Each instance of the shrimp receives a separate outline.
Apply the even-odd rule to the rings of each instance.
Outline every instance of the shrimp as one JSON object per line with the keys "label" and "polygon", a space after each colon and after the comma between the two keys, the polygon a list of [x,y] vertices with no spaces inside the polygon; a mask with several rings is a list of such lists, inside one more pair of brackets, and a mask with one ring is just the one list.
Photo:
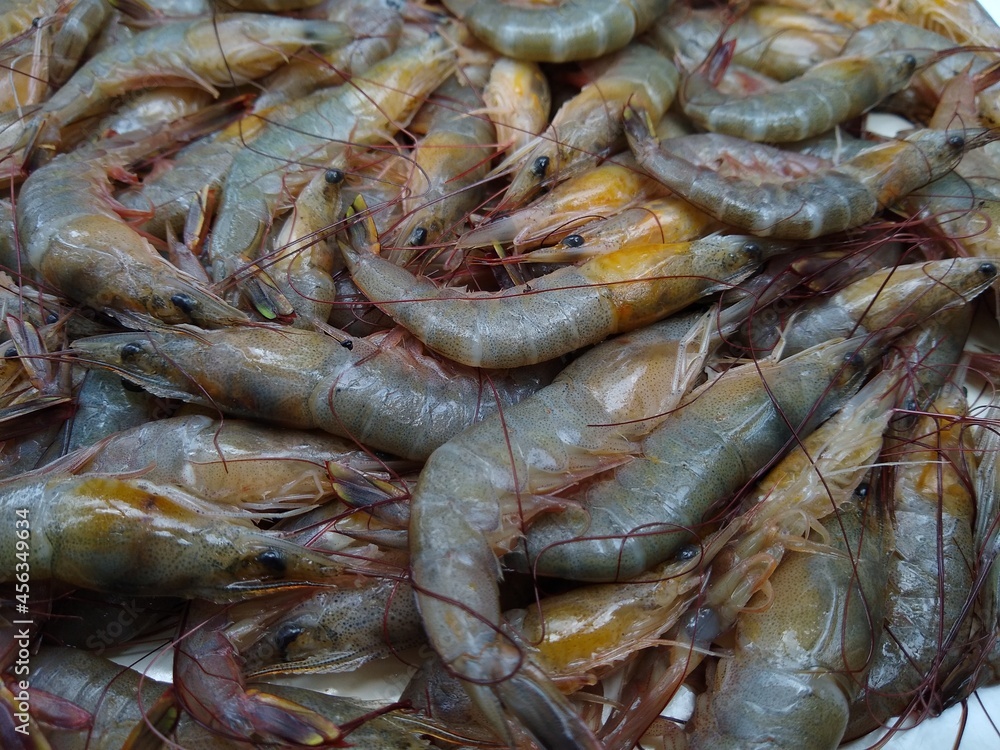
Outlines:
{"label": "shrimp", "polygon": [[5,45],[16,37],[28,31],[36,24],[36,20],[53,15],[57,10],[62,0],[19,0],[18,2],[8,3],[0,8],[0,46]]}
{"label": "shrimp", "polygon": [[718,225],[713,219],[681,198],[673,195],[640,202],[637,206],[619,211],[606,218],[597,219],[576,228],[556,245],[531,251],[518,259],[524,263],[549,263],[585,261],[626,247],[692,241],[717,229]]}
{"label": "shrimp", "polygon": [[764,590],[786,551],[811,547],[804,539],[820,520],[865,491],[864,480],[883,445],[883,434],[893,414],[893,392],[898,390],[899,375],[884,371],[848,401],[834,416],[801,441],[782,461],[767,473],[741,505],[742,514],[727,522],[723,528],[700,541],[698,547],[682,547],[676,558],[641,576],[644,581],[678,566],[684,559],[701,560],[697,570],[710,565],[710,578],[699,594],[697,606],[663,636],[668,645],[661,649],[671,656],[669,666],[638,694],[623,697],[624,707],[611,716],[601,735],[609,748],[630,748],[652,718],[659,714],[686,676],[694,672],[705,657],[711,641],[731,628],[757,592]]}
{"label": "shrimp", "polygon": [[756,184],[748,180],[721,177],[710,169],[695,166],[672,153],[668,141],[658,145],[651,135],[651,127],[642,113],[630,108],[625,114],[625,124],[630,146],[642,166],[669,188],[718,220],[752,234],[793,239],[809,239],[859,226],[873,217],[878,210],[894,203],[908,193],[950,172],[966,152],[996,139],[997,134],[981,129],[955,131],[919,130],[904,139],[877,145],[834,167],[817,171],[812,175],[783,183]]}
{"label": "shrimp", "polygon": [[354,74],[360,74],[396,50],[403,27],[401,4],[395,0],[344,0],[330,6],[327,11],[327,20],[344,24],[350,29],[351,41],[332,49],[322,47],[310,50],[310,54],[292,59],[262,80],[263,89],[255,104],[256,109],[266,109],[305,96],[322,87],[342,85]]}
{"label": "shrimp", "polygon": [[[973,522],[975,507],[968,472],[976,471],[971,433],[961,419],[968,411],[965,396],[957,386],[946,385],[929,410],[905,435],[897,435],[896,445],[884,453],[886,461],[897,460],[893,490],[895,553],[889,580],[894,592],[885,632],[875,653],[863,695],[852,706],[851,736],[871,729],[893,717],[918,709],[918,693],[937,689],[963,656],[968,644],[971,622],[966,616],[966,601],[973,582]],[[929,711],[936,709],[934,698],[919,701]]]}
{"label": "shrimp", "polygon": [[[32,686],[74,701],[94,714],[93,729],[61,734],[60,750],[83,750],[96,747],[121,748],[146,720],[157,720],[156,714],[147,716],[144,711],[156,705],[167,689],[167,685],[90,653],[74,649],[47,647],[32,655]],[[432,746],[419,735],[434,731],[430,722],[392,713],[370,716],[371,706],[356,700],[288,686],[267,685],[268,692],[280,698],[298,703],[341,726],[353,723],[358,724],[347,736],[352,744],[372,750],[427,750]],[[228,740],[211,733],[186,716],[181,716],[175,728],[159,726],[177,746],[190,750],[238,750],[246,747],[246,743]]]}
{"label": "shrimp", "polygon": [[851,33],[850,27],[836,21],[823,18],[808,11],[797,11],[778,5],[756,4],[743,12],[727,27],[729,20],[724,9],[691,10],[684,14],[665,14],[651,27],[650,34],[664,50],[680,57],[687,67],[707,58],[724,32],[737,42],[732,55],[733,62],[783,82],[801,75],[814,66],[839,54]]}
{"label": "shrimp", "polygon": [[89,59],[43,106],[38,115],[36,145],[53,147],[59,143],[61,130],[103,108],[108,100],[131,89],[154,85],[195,84],[218,96],[217,88],[240,85],[268,73],[306,44],[340,45],[349,41],[349,30],[343,25],[329,22],[237,14],[230,14],[211,19],[172,23],[146,31]]}
{"label": "shrimp", "polygon": [[804,350],[831,336],[852,335],[893,326],[908,328],[949,308],[965,305],[995,282],[997,274],[997,264],[975,258],[957,258],[900,266],[880,271],[849,285],[831,297],[810,302],[798,310],[783,335],[782,357]]}
{"label": "shrimp", "polygon": [[685,114],[700,126],[708,130],[740,137],[752,141],[783,142],[799,141],[826,132],[841,123],[865,113],[890,95],[905,88],[916,71],[930,60],[930,53],[918,50],[887,51],[870,56],[851,56],[834,58],[809,68],[803,75],[767,91],[755,93],[748,97],[733,99],[716,91],[706,73],[696,71],[686,74],[678,93],[679,103]]}
{"label": "shrimp", "polygon": [[442,0],[445,7],[465,23],[476,37],[502,54],[514,59],[544,62],[565,62],[597,58],[626,46],[633,38],[651,25],[671,5],[671,0],[578,0],[573,2],[562,0],[556,4],[547,3],[545,8],[525,6],[498,0]]}
{"label": "shrimp", "polygon": [[[30,552],[33,581],[59,580],[70,585],[120,594],[195,597],[226,601],[285,586],[336,581],[345,574],[345,565],[256,529],[246,517],[223,516],[213,507],[168,485],[154,485],[141,479],[99,475],[76,475],[45,469],[0,484],[0,514],[7,537],[0,553],[0,573],[4,582],[13,580],[18,553]],[[108,538],[118,540],[109,547]],[[31,534],[22,532],[27,524]]]}
{"label": "shrimp", "polygon": [[406,458],[424,459],[439,445],[500,407],[510,407],[549,381],[536,371],[492,374],[488,385],[484,375],[397,347],[381,346],[381,337],[374,340],[300,330],[261,328],[226,328],[214,331],[167,331],[115,334],[76,340],[72,346],[94,364],[111,368],[157,395],[203,404],[231,415],[263,419],[299,429],[318,428]]}
{"label": "shrimp", "polygon": [[[498,691],[507,708],[535,732],[530,706],[505,694],[515,689],[518,675],[537,686],[542,677],[526,671],[520,649],[499,631],[498,567],[493,549],[510,547],[519,521],[537,512],[535,499],[573,479],[623,459],[632,445],[630,438],[648,426],[632,419],[662,414],[676,402],[698,369],[704,353],[688,356],[678,340],[678,326],[683,330],[691,322],[670,320],[610,341],[580,358],[539,394],[452,439],[430,456],[412,494],[410,524],[411,570],[421,614],[430,642],[450,670],[466,681],[471,696],[486,712],[493,697],[486,685]],[[574,735],[583,731],[570,718],[566,715],[567,730]],[[448,555],[440,555],[440,539],[451,539]],[[565,710],[554,702],[547,708],[560,716]],[[629,368],[624,391],[620,386],[623,368]]]}
{"label": "shrimp", "polygon": [[332,272],[340,266],[338,253],[329,245],[327,237],[338,225],[341,213],[341,186],[345,178],[345,172],[335,166],[316,174],[299,195],[292,212],[273,241],[278,248],[270,257],[269,275],[273,278],[279,292],[289,301],[296,314],[295,327],[310,328],[316,324],[325,324],[338,294]]}
{"label": "shrimp", "polygon": [[628,102],[642,102],[655,117],[664,113],[671,104],[677,89],[679,75],[676,68],[667,58],[646,45],[634,43],[608,60],[594,80],[560,108],[545,131],[528,142],[520,151],[509,154],[506,160],[494,170],[495,174],[511,171],[515,173],[500,206],[505,209],[522,203],[543,188],[594,166],[617,149],[622,133],[621,112]]}
{"label": "shrimp", "polygon": [[489,79],[483,91],[484,108],[472,114],[486,113],[495,125],[499,151],[520,152],[532,137],[542,132],[547,125],[551,103],[551,94],[548,80],[536,63],[500,57],[493,65]]}
{"label": "shrimp", "polygon": [[403,190],[402,209],[405,217],[398,230],[399,244],[404,246],[391,255],[393,261],[401,265],[409,261],[414,252],[404,247],[434,244],[446,237],[450,230],[462,223],[464,216],[481,203],[483,183],[496,142],[495,129],[488,118],[469,114],[481,101],[480,92],[487,72],[482,67],[466,66],[462,71],[462,80],[457,74],[439,88],[424,107],[432,111],[426,136],[414,146],[412,174]]}
{"label": "shrimp", "polygon": [[710,678],[708,691],[699,697],[688,730],[689,748],[756,747],[766,744],[779,747],[836,747],[845,733],[848,703],[857,693],[868,662],[872,640],[879,634],[890,541],[886,512],[877,499],[866,506],[844,505],[810,537],[813,548],[789,553],[769,580],[772,598],[766,610],[745,612],[738,621],[734,656],[721,658]]}
{"label": "shrimp", "polygon": [[[425,641],[422,624],[416,608],[412,587],[405,581],[371,579],[362,581],[356,586],[318,591],[284,610],[280,618],[268,623],[266,631],[251,645],[240,650],[246,665],[246,674],[251,677],[281,673],[331,672],[351,671],[371,660],[388,657],[402,649],[421,644]],[[233,618],[237,620],[243,608],[233,610]]]}
{"label": "shrimp", "polygon": [[16,225],[28,260],[40,276],[70,298],[116,317],[124,323],[135,327],[158,321],[167,323],[194,322],[206,325],[227,325],[246,321],[246,315],[225,303],[197,281],[165,261],[146,240],[119,217],[109,196],[109,173],[176,139],[181,128],[175,125],[138,142],[126,136],[97,143],[60,156],[33,172],[21,188],[16,208]]}
{"label": "shrimp", "polygon": [[[254,148],[240,151],[227,175],[209,249],[212,277],[218,283],[241,271],[258,248],[267,227],[283,201],[292,200],[315,173],[344,157],[350,145],[375,144],[408,122],[426,96],[452,74],[456,54],[442,36],[432,36],[421,44],[399,50],[333,93],[312,99],[313,108],[283,124],[268,124],[254,142]],[[240,276],[241,288],[266,318],[288,313],[286,300],[274,294],[273,287],[256,277]]]}
{"label": "shrimp", "polygon": [[96,132],[103,134],[116,134],[149,132],[165,124],[194,114],[211,103],[212,97],[210,93],[189,87],[166,87],[149,91],[144,91],[131,98],[117,110],[101,120],[95,128]]}
{"label": "shrimp", "polygon": [[[248,689],[237,656],[237,646],[225,630],[230,623],[228,615],[220,614],[210,618],[185,632],[175,645],[173,668],[173,693],[178,703],[197,723],[224,738],[295,746],[342,745],[341,730],[336,724],[309,709],[260,689]],[[194,619],[205,607],[195,607],[189,613],[188,620]]]}
{"label": "shrimp", "polygon": [[747,278],[767,256],[785,251],[782,243],[764,243],[741,236],[711,236],[696,242],[634,247],[593,259],[582,266],[562,268],[532,282],[497,293],[468,292],[436,286],[381,258],[370,222],[355,222],[350,229],[351,245],[340,244],[353,280],[370,300],[429,347],[455,361],[472,366],[511,367],[546,361],[606,338],[613,333],[627,331],[669,316],[705,295]]}
{"label": "shrimp", "polygon": [[495,243],[513,243],[516,251],[539,241],[571,232],[579,217],[603,213],[613,214],[662,190],[658,184],[643,173],[628,155],[622,155],[584,172],[561,183],[531,204],[491,222],[481,224],[475,229],[464,234],[458,241],[458,248],[490,247]]}
{"label": "shrimp", "polygon": [[733,368],[688,395],[674,412],[643,440],[637,457],[615,469],[609,477],[598,479],[583,490],[583,506],[538,518],[527,530],[516,551],[507,555],[506,561],[517,570],[578,580],[616,581],[636,575],[670,557],[691,540],[691,532],[715,503],[725,500],[784,449],[794,435],[805,435],[853,395],[878,354],[876,338],[835,339],[777,363],[755,363]]}
{"label": "shrimp", "polygon": [[0,88],[0,112],[15,110],[22,113],[29,110],[33,106],[41,103],[48,95],[49,86],[46,80],[45,69],[49,57],[50,41],[50,28],[43,25],[32,34],[23,36],[0,48],[3,52],[2,67],[2,79],[5,85]]}
{"label": "shrimp", "polygon": [[52,54],[49,66],[49,81],[52,86],[61,86],[69,78],[81,59],[87,46],[98,33],[113,11],[111,4],[105,0],[77,0],[65,15],[53,39]]}

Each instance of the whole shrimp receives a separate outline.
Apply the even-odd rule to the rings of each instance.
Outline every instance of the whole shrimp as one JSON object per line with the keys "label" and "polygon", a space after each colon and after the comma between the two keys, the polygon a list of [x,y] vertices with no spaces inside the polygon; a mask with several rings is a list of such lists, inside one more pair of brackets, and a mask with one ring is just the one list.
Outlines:
{"label": "whole shrimp", "polygon": [[0,553],[0,574],[5,582],[13,579],[19,554],[30,553],[31,576],[38,581],[55,580],[100,591],[125,594],[196,597],[225,601],[284,586],[336,581],[346,570],[340,563],[256,529],[247,517],[220,514],[219,510],[169,485],[155,485],[141,479],[89,474],[75,475],[49,468],[0,483],[0,514],[7,537]]}
{"label": "whole shrimp", "polygon": [[127,43],[117,45],[90,58],[43,106],[38,115],[36,145],[56,146],[62,129],[103,108],[110,99],[132,89],[154,85],[195,84],[218,96],[217,88],[239,85],[268,73],[306,44],[343,44],[350,40],[349,31],[344,25],[328,22],[242,14],[229,14],[210,19],[171,23],[138,34]]}
{"label": "whole shrimp", "polygon": [[852,283],[832,296],[809,302],[795,313],[782,337],[782,356],[794,354],[815,345],[830,336],[845,335],[874,331],[890,326],[909,328],[947,309],[965,305],[995,282],[997,274],[997,263],[975,258],[955,258],[938,261],[901,265],[894,268],[876,272],[865,278]]}
{"label": "whole shrimp", "polygon": [[[499,707],[489,708],[498,697],[530,731],[558,734],[559,726],[539,727],[530,702],[510,695],[524,679],[534,685],[548,712],[563,717],[569,735],[584,743],[587,733],[550,694],[517,647],[501,630],[496,549],[509,548],[520,523],[546,505],[535,500],[558,486],[624,459],[633,444],[629,438],[649,427],[636,417],[656,417],[674,404],[698,370],[703,354],[688,355],[679,338],[691,322],[669,320],[606,343],[572,363],[552,384],[534,396],[452,439],[433,453],[421,473],[411,501],[410,534],[412,579],[428,638],[449,669],[463,679],[471,696],[488,714],[496,717]],[[451,539],[448,552],[441,556],[440,539]],[[705,319],[694,339],[706,336]],[[495,729],[503,729],[502,719],[494,720]],[[626,367],[625,389],[619,385]]]}
{"label": "whole shrimp", "polygon": [[559,109],[544,132],[528,141],[518,152],[512,152],[494,171],[495,175],[513,171],[514,176],[502,199],[501,208],[510,208],[524,202],[541,189],[598,164],[600,160],[618,149],[622,133],[621,113],[627,103],[640,103],[657,117],[666,112],[676,93],[679,75],[675,66],[664,56],[644,44],[634,43],[612,57],[595,70],[595,78]]}
{"label": "whole shrimp", "polygon": [[153,393],[205,405],[231,415],[261,419],[300,429],[318,428],[403,457],[424,459],[439,445],[501,406],[508,407],[534,392],[552,376],[538,371],[484,374],[446,363],[400,346],[393,347],[381,337],[366,339],[308,331],[260,327],[197,331],[189,330],[115,334],[76,340],[72,346],[94,364],[109,367]]}
{"label": "whole shrimp", "polygon": [[718,220],[752,234],[793,239],[810,239],[857,226],[871,219],[878,210],[894,203],[904,195],[950,172],[966,152],[995,140],[998,135],[983,129],[960,131],[919,130],[904,139],[877,145],[834,167],[820,170],[809,176],[781,183],[756,184],[748,180],[721,176],[709,169],[696,166],[672,153],[669,140],[657,145],[651,134],[652,129],[643,113],[630,108],[625,114],[625,124],[630,146],[642,166],[672,190]]}
{"label": "whole shrimp", "polygon": [[[695,242],[633,247],[596,258],[579,267],[565,267],[531,282],[496,293],[471,292],[439,287],[381,258],[371,221],[355,221],[350,230],[351,244],[340,244],[353,280],[373,303],[431,348],[460,363],[483,367],[511,367],[546,361],[601,340],[614,333],[628,331],[670,315],[710,293],[747,278],[767,256],[785,251],[782,243],[765,243],[742,236],[711,236]],[[352,208],[363,211],[361,203]]]}
{"label": "whole shrimp", "polygon": [[[487,72],[483,66],[465,66],[438,89],[424,107],[431,110],[426,136],[414,146],[412,174],[403,190],[402,208],[405,218],[397,230],[398,244],[404,246],[420,246],[438,243],[462,223],[465,216],[482,201],[483,184],[496,143],[496,132],[491,121],[484,116],[468,114],[481,103],[481,92]],[[413,256],[413,250],[401,249],[393,254],[394,263],[405,264]]]}
{"label": "whole shrimp", "polygon": [[708,130],[740,137],[752,141],[783,142],[799,141],[828,131],[837,125],[864,113],[892,94],[906,87],[917,69],[930,60],[930,53],[918,50],[887,51],[871,56],[851,56],[834,58],[809,68],[803,75],[769,90],[735,99],[716,91],[706,73],[697,71],[687,74],[679,87],[678,100],[685,114],[700,126]]}
{"label": "whole shrimp", "polygon": [[689,748],[799,747],[836,748],[846,728],[848,702],[860,691],[859,676],[865,673],[873,640],[880,630],[891,536],[885,508],[869,493],[867,505],[843,505],[810,536],[811,546],[788,553],[769,579],[770,603],[765,610],[744,612],[737,624],[735,653],[719,660],[710,679],[708,692],[699,697],[688,730]]}
{"label": "whole shrimp", "polygon": [[560,0],[557,4],[547,3],[545,7],[524,6],[501,0],[442,0],[446,8],[463,21],[477,38],[508,57],[520,60],[547,62],[564,62],[596,58],[622,48],[646,28],[671,5],[671,0]]}
{"label": "whole shrimp", "polygon": [[163,259],[150,243],[116,214],[110,192],[109,173],[176,139],[186,125],[181,123],[139,141],[127,136],[105,140],[60,156],[33,172],[21,188],[16,208],[16,226],[28,260],[40,276],[70,298],[114,316],[133,328],[156,321],[167,323],[193,322],[210,326],[245,322],[247,315],[226,304],[204,286]]}
{"label": "whole shrimp", "polygon": [[709,508],[732,495],[787,446],[793,435],[804,436],[854,394],[877,354],[876,338],[835,339],[779,362],[752,363],[731,369],[688,395],[666,419],[642,441],[639,455],[583,489],[582,506],[538,518],[527,530],[517,550],[507,556],[507,563],[522,571],[577,580],[612,581],[632,577],[670,557],[687,542]]}
{"label": "whole shrimp", "polygon": [[[351,82],[325,94],[313,95],[310,109],[286,123],[266,125],[251,149],[244,149],[237,155],[227,175],[209,249],[213,280],[221,282],[243,269],[257,251],[265,231],[283,202],[292,200],[317,171],[329,168],[346,155],[349,146],[365,145],[378,142],[407,123],[427,95],[452,74],[456,53],[445,38],[435,35],[416,45],[402,49],[376,64],[362,76],[355,76]],[[241,287],[262,314],[270,318],[289,313],[287,300],[275,293],[273,287],[260,277],[239,277]]]}
{"label": "whole shrimp", "polygon": [[893,435],[895,444],[884,453],[886,462],[897,461],[893,488],[895,552],[889,580],[893,589],[892,604],[886,620],[886,630],[874,655],[863,695],[853,704],[850,737],[873,728],[895,716],[935,711],[937,698],[919,696],[938,690],[967,650],[971,625],[966,606],[973,579],[973,519],[975,511],[969,472],[976,471],[971,432],[961,418],[969,411],[962,389],[948,383],[924,415],[907,431]]}

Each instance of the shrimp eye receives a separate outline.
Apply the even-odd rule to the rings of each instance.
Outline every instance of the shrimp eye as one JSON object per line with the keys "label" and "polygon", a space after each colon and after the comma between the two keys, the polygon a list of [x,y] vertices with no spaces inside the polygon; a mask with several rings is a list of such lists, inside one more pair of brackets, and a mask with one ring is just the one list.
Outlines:
{"label": "shrimp eye", "polygon": [[418,246],[426,243],[428,233],[425,227],[418,227],[412,232],[409,244],[413,246]]}
{"label": "shrimp eye", "polygon": [[283,658],[287,657],[287,650],[290,645],[295,642],[304,631],[300,626],[289,624],[284,624],[275,635],[276,645]]}
{"label": "shrimp eye", "polygon": [[963,149],[965,145],[965,139],[962,135],[956,134],[948,137],[947,142],[949,145],[956,149]]}
{"label": "shrimp eye", "polygon": [[15,347],[10,347],[5,351],[4,356],[6,358],[17,357],[17,351]]}
{"label": "shrimp eye", "polygon": [[696,545],[686,545],[679,550],[676,554],[676,559],[679,561],[688,561],[693,559],[700,554],[700,548]]}
{"label": "shrimp eye", "polygon": [[171,296],[171,302],[182,311],[186,313],[190,313],[196,308],[196,303],[194,299],[186,294],[178,293]]}
{"label": "shrimp eye", "polygon": [[283,574],[287,568],[284,554],[278,549],[270,548],[260,553],[257,557],[257,562],[263,567],[277,574]]}
{"label": "shrimp eye", "polygon": [[143,351],[143,347],[141,343],[132,341],[123,345],[120,351],[120,355],[123,360],[128,360],[139,354]]}
{"label": "shrimp eye", "polygon": [[325,182],[332,185],[341,183],[345,179],[345,175],[343,171],[335,168],[332,168],[325,171],[324,178]]}
{"label": "shrimp eye", "polygon": [[996,266],[992,263],[987,262],[981,264],[978,269],[981,274],[987,277],[992,277],[997,274],[997,270]]}
{"label": "shrimp eye", "polygon": [[859,498],[864,499],[869,493],[870,489],[870,485],[867,483],[861,483],[854,491],[854,495]]}
{"label": "shrimp eye", "polygon": [[757,259],[761,254],[762,250],[759,244],[755,242],[748,242],[743,245],[743,252],[747,255]]}
{"label": "shrimp eye", "polygon": [[585,243],[585,239],[581,235],[577,234],[572,234],[565,237],[562,241],[564,245],[571,247],[580,247]]}
{"label": "shrimp eye", "polygon": [[846,365],[854,368],[861,369],[865,367],[865,359],[860,353],[856,352],[845,354],[844,359],[845,366]]}
{"label": "shrimp eye", "polygon": [[353,351],[353,342],[349,339],[348,339],[341,342],[341,346],[349,351]]}
{"label": "shrimp eye", "polygon": [[121,378],[121,384],[124,390],[132,392],[143,392],[144,389],[140,386],[125,378]]}
{"label": "shrimp eye", "polygon": [[546,156],[539,156],[534,161],[530,169],[531,174],[539,178],[544,178],[550,164],[550,159]]}
{"label": "shrimp eye", "polygon": [[47,324],[53,324],[59,321],[59,315],[55,312],[51,312],[47,315],[45,320]]}
{"label": "shrimp eye", "polygon": [[912,54],[906,54],[903,58],[903,62],[905,67],[909,69],[915,69],[917,65],[917,61],[916,57]]}

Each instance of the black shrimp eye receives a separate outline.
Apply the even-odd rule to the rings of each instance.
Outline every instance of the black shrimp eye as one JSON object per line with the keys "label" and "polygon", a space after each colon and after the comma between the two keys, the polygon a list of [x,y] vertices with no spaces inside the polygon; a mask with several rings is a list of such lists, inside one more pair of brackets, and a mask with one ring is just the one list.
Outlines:
{"label": "black shrimp eye", "polygon": [[5,351],[4,356],[6,358],[17,357],[17,351],[15,347],[10,347]]}
{"label": "black shrimp eye", "polygon": [[961,135],[955,134],[948,137],[947,142],[949,145],[957,150],[965,148],[965,138]]}
{"label": "black shrimp eye", "polygon": [[978,271],[983,275],[987,277],[994,277],[997,273],[997,269],[994,263],[985,262],[980,265]]}
{"label": "black shrimp eye", "polygon": [[904,406],[905,411],[915,411],[919,408],[919,404],[915,398],[911,397],[906,399]]}
{"label": "black shrimp eye", "polygon": [[132,392],[143,392],[144,389],[140,386],[125,378],[121,378],[121,384],[124,390]]}
{"label": "black shrimp eye", "polygon": [[349,351],[353,351],[353,342],[349,339],[340,342],[341,346]]}
{"label": "black shrimp eye", "polygon": [[418,246],[426,244],[428,233],[425,227],[416,227],[411,234],[409,244],[413,246]]}
{"label": "black shrimp eye", "polygon": [[539,178],[543,178],[545,175],[550,164],[550,159],[546,156],[539,156],[534,161],[530,169],[531,174]]}
{"label": "black shrimp eye", "polygon": [[580,247],[585,243],[585,239],[581,235],[577,234],[572,234],[565,237],[562,241],[564,245],[571,247]]}
{"label": "black shrimp eye", "polygon": [[59,315],[54,312],[50,312],[46,317],[45,322],[48,324],[53,324],[59,321]]}
{"label": "black shrimp eye", "polygon": [[854,491],[854,495],[861,499],[866,498],[870,490],[870,485],[867,483],[861,483]]}
{"label": "black shrimp eye", "polygon": [[129,342],[122,346],[120,353],[121,358],[124,360],[130,359],[143,351],[143,347],[141,343],[135,342]]}
{"label": "black shrimp eye", "polygon": [[258,563],[263,567],[277,574],[283,574],[286,570],[286,562],[284,554],[279,550],[271,548],[260,553],[257,557]]}
{"label": "black shrimp eye", "polygon": [[762,251],[761,247],[758,243],[754,242],[746,242],[743,246],[743,250],[745,254],[749,256],[756,257],[760,256]]}
{"label": "black shrimp eye", "polygon": [[917,64],[917,58],[912,54],[907,54],[903,57],[903,61],[906,68],[912,69],[916,68]]}
{"label": "black shrimp eye", "polygon": [[679,561],[688,561],[693,559],[700,554],[700,548],[696,545],[686,545],[676,552],[676,559]]}
{"label": "black shrimp eye", "polygon": [[324,179],[326,183],[332,185],[341,183],[345,179],[345,175],[343,171],[335,168],[330,168],[324,174]]}
{"label": "black shrimp eye", "polygon": [[288,623],[280,627],[275,637],[275,642],[278,649],[284,658],[288,648],[294,642],[305,632],[302,627]]}
{"label": "black shrimp eye", "polygon": [[860,369],[865,367],[865,359],[860,353],[856,352],[845,354],[844,359],[844,363],[849,366],[855,368]]}
{"label": "black shrimp eye", "polygon": [[183,293],[178,293],[171,296],[171,302],[182,311],[189,314],[196,308],[196,303],[194,299],[188,295]]}

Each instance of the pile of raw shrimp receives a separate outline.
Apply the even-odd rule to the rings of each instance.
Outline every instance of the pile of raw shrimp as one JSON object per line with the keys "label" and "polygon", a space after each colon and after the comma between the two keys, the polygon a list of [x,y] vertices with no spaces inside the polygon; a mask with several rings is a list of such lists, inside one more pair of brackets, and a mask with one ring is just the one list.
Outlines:
{"label": "pile of raw shrimp", "polygon": [[[18,0],[0,3],[0,669],[0,744],[3,748],[480,747],[544,748],[833,747],[880,731],[895,743],[915,723],[977,700],[978,690],[1000,680],[999,339],[996,296],[1000,249],[1000,28],[971,0],[785,2],[416,0]],[[283,675],[366,672],[375,664],[393,700],[376,704],[274,682]],[[132,670],[122,653],[149,655]]]}

